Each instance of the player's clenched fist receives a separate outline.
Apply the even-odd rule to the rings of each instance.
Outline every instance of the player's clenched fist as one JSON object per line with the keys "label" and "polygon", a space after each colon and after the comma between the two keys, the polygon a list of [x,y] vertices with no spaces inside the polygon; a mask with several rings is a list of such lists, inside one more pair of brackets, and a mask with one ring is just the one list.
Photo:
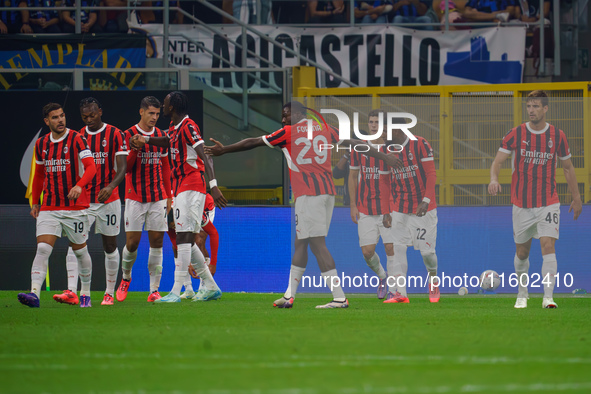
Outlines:
{"label": "player's clenched fist", "polygon": [[145,144],[145,137],[139,134],[135,134],[130,140],[130,144],[131,148],[135,150],[139,150],[142,149]]}
{"label": "player's clenched fist", "polygon": [[67,197],[71,200],[75,200],[79,198],[82,192],[82,188],[79,186],[74,186],[69,192],[69,193]]}

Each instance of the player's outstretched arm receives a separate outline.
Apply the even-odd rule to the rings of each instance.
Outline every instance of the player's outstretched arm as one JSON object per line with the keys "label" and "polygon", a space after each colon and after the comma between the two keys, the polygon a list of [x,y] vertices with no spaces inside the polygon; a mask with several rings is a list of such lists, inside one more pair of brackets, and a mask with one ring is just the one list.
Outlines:
{"label": "player's outstretched arm", "polygon": [[156,137],[152,137],[144,136],[139,134],[135,134],[130,140],[130,145],[134,150],[138,150],[142,148],[146,144],[157,146],[163,148],[169,148],[170,144],[170,139],[168,136]]}
{"label": "player's outstretched arm", "polygon": [[210,192],[214,200],[217,207],[221,209],[227,206],[227,201],[217,186],[213,164],[213,160],[206,155],[203,144],[196,145],[194,148],[198,156],[204,161],[205,171],[210,181]]}
{"label": "player's outstretched arm", "polygon": [[570,205],[569,212],[574,211],[574,220],[577,220],[582,211],[582,202],[579,190],[574,167],[570,158],[562,161],[564,173],[568,186],[570,192],[572,197],[572,201]]}
{"label": "player's outstretched arm", "polygon": [[205,151],[208,155],[213,156],[220,156],[229,153],[239,152],[253,149],[260,146],[264,146],[265,144],[262,137],[254,137],[245,139],[233,144],[225,146],[222,143],[212,138],[209,139],[215,144],[212,146],[206,146]]}
{"label": "player's outstretched arm", "polygon": [[[395,153],[388,154],[381,152],[374,148],[370,146],[368,151],[363,151],[365,155],[384,161],[388,166],[396,168],[400,168],[404,165]],[[362,146],[368,146],[368,143],[365,141],[353,139],[347,140],[342,140],[339,145],[340,147],[345,148],[350,147],[354,148],[359,145]]]}
{"label": "player's outstretched arm", "polygon": [[488,187],[489,194],[494,195],[502,191],[501,185],[499,184],[498,178],[502,164],[510,155],[510,154],[501,151],[497,151],[496,156],[491,166],[490,175],[491,180]]}

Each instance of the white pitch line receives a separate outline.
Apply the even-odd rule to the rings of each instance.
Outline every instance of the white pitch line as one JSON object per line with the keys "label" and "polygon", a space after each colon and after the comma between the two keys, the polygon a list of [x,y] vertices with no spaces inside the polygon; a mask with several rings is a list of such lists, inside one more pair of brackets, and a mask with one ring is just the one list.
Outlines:
{"label": "white pitch line", "polygon": [[[314,367],[320,365],[334,365],[351,366],[380,364],[394,362],[398,365],[428,364],[433,365],[441,364],[474,365],[507,365],[525,363],[550,364],[591,364],[591,358],[577,357],[556,358],[552,357],[498,357],[425,355],[419,356],[389,355],[294,355],[271,358],[267,357],[230,355],[217,355],[204,355],[199,359],[207,362],[220,360],[225,362],[224,366],[229,366],[228,362],[237,361],[236,365],[242,365],[244,361],[249,361],[247,365],[253,368],[260,366],[280,368],[301,367]],[[171,354],[149,353],[86,353],[76,356],[80,358],[103,360],[143,360],[147,358],[155,359],[178,360],[190,359],[194,361],[194,355],[175,353]],[[59,359],[61,355],[49,353],[32,354],[28,353],[9,354],[4,352],[0,357],[0,362],[4,360],[33,359]],[[199,368],[218,368],[214,365],[204,365]],[[0,366],[0,369],[11,368],[7,366]],[[178,362],[170,365],[180,365]]]}

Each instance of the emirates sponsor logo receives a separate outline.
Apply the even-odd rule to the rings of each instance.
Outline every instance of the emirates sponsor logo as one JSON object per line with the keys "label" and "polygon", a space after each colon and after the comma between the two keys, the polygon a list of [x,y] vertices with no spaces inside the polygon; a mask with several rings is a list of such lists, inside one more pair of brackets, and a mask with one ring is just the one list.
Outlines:
{"label": "emirates sponsor logo", "polygon": [[538,150],[529,151],[525,149],[521,149],[521,155],[525,158],[523,163],[530,164],[538,164],[545,165],[548,161],[553,159],[554,155],[553,153],[542,152],[536,151]]}

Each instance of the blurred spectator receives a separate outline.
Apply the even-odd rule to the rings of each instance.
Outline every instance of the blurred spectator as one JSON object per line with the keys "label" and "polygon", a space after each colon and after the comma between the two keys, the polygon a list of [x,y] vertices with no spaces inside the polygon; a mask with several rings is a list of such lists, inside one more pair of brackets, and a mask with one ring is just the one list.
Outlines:
{"label": "blurred spectator", "polygon": [[[88,9],[88,7],[94,7],[99,5],[98,0],[81,0],[81,33],[100,33],[102,30],[97,22],[98,20],[98,15],[97,11]],[[62,31],[65,33],[75,33],[76,15],[75,10],[70,11],[65,9],[62,13]],[[75,7],[75,0],[66,0],[62,5],[69,7]]]}
{"label": "blurred spectator", "polygon": [[274,18],[277,24],[302,24],[306,23],[306,19],[307,5],[306,1],[297,0],[293,1],[282,1],[275,1],[272,6]]}
{"label": "blurred spectator", "polygon": [[446,2],[448,5],[448,10],[449,30],[460,30],[463,28],[471,28],[468,26],[461,27],[452,26],[452,24],[457,23],[463,23],[467,21],[463,17],[462,12],[456,5],[453,0],[444,0],[440,2],[439,7],[440,12],[438,13],[441,23],[443,30],[446,23],[445,16],[445,10]]}
{"label": "blurred spectator", "polygon": [[27,4],[25,0],[4,0],[0,2],[0,9],[4,7],[19,7],[23,9],[22,11],[0,11],[2,23],[0,25],[0,34],[27,33],[34,33],[29,23],[29,12],[27,9]]}
{"label": "blurred spectator", "polygon": [[551,9],[552,5],[550,1],[544,1],[542,13],[540,13],[539,0],[516,0],[520,3],[516,8],[518,13],[521,14],[517,17],[524,22],[530,23],[538,21],[541,15],[550,23],[549,16]]}
{"label": "blurred spectator", "polygon": [[309,16],[308,23],[325,24],[336,24],[340,23],[344,24],[349,22],[346,17],[345,9],[345,5],[343,0],[326,1],[308,0],[308,8]]}
{"label": "blurred spectator", "polygon": [[[99,23],[105,33],[127,33],[129,29],[127,23],[127,11],[107,10],[101,10],[99,14]],[[101,5],[109,7],[127,7],[127,0],[103,0]]]}
{"label": "blurred spectator", "polygon": [[[163,24],[163,11],[161,10],[145,9],[148,7],[162,7],[164,3],[163,1],[142,1],[139,10],[139,23],[148,23]],[[174,10],[173,8],[178,6],[178,1],[170,1],[169,23],[174,24],[182,24],[184,20],[184,15],[179,12]]]}
{"label": "blurred spectator", "polygon": [[59,27],[59,16],[56,8],[55,0],[29,0],[29,7],[44,7],[49,9],[47,10],[30,10],[30,19],[29,19],[33,32],[38,34],[47,33],[61,33],[61,29]]}
{"label": "blurred spectator", "polygon": [[[432,1],[426,0],[396,0],[393,5],[393,14],[394,16],[392,21],[394,24],[407,23],[432,23],[432,19],[426,14],[430,7],[431,7]],[[433,26],[426,26],[422,29],[433,30]],[[415,29],[420,29],[422,28],[414,26]]]}
{"label": "blurred spectator", "polygon": [[272,24],[271,5],[271,0],[234,0],[232,4],[233,14],[234,17],[245,23],[252,24],[258,24],[257,9],[257,2],[260,1],[260,24]]}
{"label": "blurred spectator", "polygon": [[510,14],[507,9],[508,3],[504,0],[471,0],[466,4],[463,16],[470,21],[479,21],[484,22],[488,21],[501,22],[508,22]]}
{"label": "blurred spectator", "polygon": [[333,178],[337,179],[344,178],[343,203],[344,206],[350,206],[350,201],[348,185],[349,176],[350,158],[350,153],[345,153],[341,158],[337,164],[333,169]]}
{"label": "blurred spectator", "polygon": [[387,4],[384,0],[376,0],[370,3],[366,2],[362,2],[360,3],[356,1],[354,4],[355,23],[367,24],[373,23],[380,24],[385,24],[388,22],[387,15],[393,8],[391,4]]}

